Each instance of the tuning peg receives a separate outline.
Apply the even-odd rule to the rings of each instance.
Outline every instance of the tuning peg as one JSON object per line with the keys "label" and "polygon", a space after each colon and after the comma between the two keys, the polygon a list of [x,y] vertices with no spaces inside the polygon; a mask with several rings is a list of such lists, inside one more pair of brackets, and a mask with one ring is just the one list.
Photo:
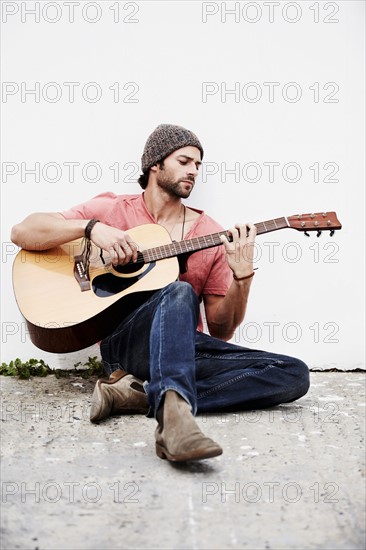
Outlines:
{"label": "tuning peg", "polygon": [[310,237],[310,235],[306,230],[304,233],[305,236]]}
{"label": "tuning peg", "polygon": [[334,235],[335,231],[333,228],[330,232],[330,237],[332,237]]}
{"label": "tuning peg", "polygon": [[317,232],[317,237],[320,237],[322,233],[321,229],[320,231],[319,229]]}

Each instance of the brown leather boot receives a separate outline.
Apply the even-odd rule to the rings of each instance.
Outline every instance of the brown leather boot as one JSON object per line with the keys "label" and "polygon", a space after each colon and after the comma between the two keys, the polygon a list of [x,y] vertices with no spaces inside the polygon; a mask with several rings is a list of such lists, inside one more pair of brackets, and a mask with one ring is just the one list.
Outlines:
{"label": "brown leather boot", "polygon": [[123,369],[118,369],[112,373],[108,379],[101,379],[97,381],[92,397],[91,403],[90,418],[91,422],[97,422],[115,414],[147,414],[149,407],[147,397],[141,381],[132,375],[128,374]]}
{"label": "brown leather boot", "polygon": [[178,394],[174,391],[170,390],[165,393],[163,405],[159,409],[157,415],[158,421],[158,425],[155,432],[156,444],[156,453],[160,458],[175,462],[198,460],[214,457],[222,454],[223,451],[221,447],[211,439],[205,436],[198,427],[192,414],[190,405]]}

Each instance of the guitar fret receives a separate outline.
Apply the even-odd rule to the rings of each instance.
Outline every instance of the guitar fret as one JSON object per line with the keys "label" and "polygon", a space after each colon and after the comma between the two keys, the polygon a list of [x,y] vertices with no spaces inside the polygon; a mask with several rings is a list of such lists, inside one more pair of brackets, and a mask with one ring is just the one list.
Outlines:
{"label": "guitar fret", "polygon": [[257,228],[257,233],[259,234],[267,232],[269,232],[288,227],[288,225],[285,218],[281,217],[283,218],[279,218],[262,222],[255,224]]}
{"label": "guitar fret", "polygon": [[183,242],[176,242],[178,243],[174,243],[174,248],[175,248],[177,253],[180,254],[178,253],[183,253]]}

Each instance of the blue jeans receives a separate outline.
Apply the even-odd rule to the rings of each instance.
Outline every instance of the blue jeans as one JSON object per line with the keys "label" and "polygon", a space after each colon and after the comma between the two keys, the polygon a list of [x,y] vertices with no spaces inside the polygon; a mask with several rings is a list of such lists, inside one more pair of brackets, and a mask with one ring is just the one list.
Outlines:
{"label": "blue jeans", "polygon": [[114,332],[101,342],[101,353],[105,369],[108,375],[120,367],[143,381],[151,409],[150,414],[155,416],[161,400],[166,390],[175,390],[191,405],[193,414],[199,413],[262,408],[296,400],[305,394],[309,387],[309,369],[301,360],[286,356],[238,346],[196,331],[199,318],[199,301],[192,288],[188,283],[177,281],[154,293],[152,297],[123,320]]}

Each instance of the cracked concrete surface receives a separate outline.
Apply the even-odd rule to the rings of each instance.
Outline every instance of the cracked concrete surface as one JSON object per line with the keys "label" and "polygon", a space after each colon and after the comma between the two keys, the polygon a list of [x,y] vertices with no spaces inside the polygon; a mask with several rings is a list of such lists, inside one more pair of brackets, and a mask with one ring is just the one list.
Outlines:
{"label": "cracked concrete surface", "polygon": [[155,420],[140,416],[113,417],[95,426],[89,422],[90,398],[96,379],[71,378],[58,380],[53,376],[26,381],[2,377],[2,549],[141,549],[180,549],[357,549],[365,547],[365,486],[364,482],[365,378],[364,373],[312,373],[310,393],[296,402],[267,410],[197,416],[199,427],[223,446],[224,455],[197,463],[173,465],[156,457],[154,446]]}

